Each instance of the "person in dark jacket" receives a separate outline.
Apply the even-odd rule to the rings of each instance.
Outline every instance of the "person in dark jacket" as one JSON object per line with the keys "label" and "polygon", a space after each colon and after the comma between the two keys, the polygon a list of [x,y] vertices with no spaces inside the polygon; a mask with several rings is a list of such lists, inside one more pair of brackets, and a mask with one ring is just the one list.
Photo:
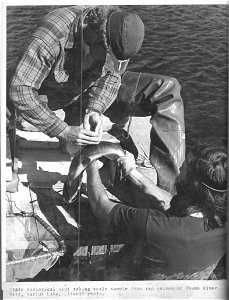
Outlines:
{"label": "person in dark jacket", "polygon": [[[177,195],[169,199],[166,193],[151,182],[136,169],[135,160],[131,155],[122,157],[117,161],[122,167],[127,179],[131,181],[145,194],[149,193],[154,196],[157,201],[170,201],[170,208],[166,210],[158,208],[139,208],[115,203],[109,200],[101,182],[97,162],[92,163],[87,170],[87,181],[90,205],[97,218],[107,223],[117,235],[123,234],[134,246],[139,240],[144,245],[141,258],[138,262],[136,269],[138,274],[136,279],[173,280],[179,279],[186,280],[197,280],[208,279],[215,267],[226,251],[225,241],[226,237],[227,195],[227,155],[225,151],[218,147],[206,145],[200,145],[189,152],[177,180]],[[130,267],[134,263],[130,257]]]}

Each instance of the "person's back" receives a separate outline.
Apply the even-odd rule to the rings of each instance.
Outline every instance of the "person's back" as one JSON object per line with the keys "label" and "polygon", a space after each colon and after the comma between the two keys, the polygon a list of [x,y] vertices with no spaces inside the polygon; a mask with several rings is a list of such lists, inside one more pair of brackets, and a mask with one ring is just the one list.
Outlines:
{"label": "person's back", "polygon": [[147,243],[145,257],[145,266],[149,266],[144,270],[146,277],[152,277],[156,279],[207,279],[215,268],[220,259],[225,254],[225,242],[226,234],[224,228],[219,228],[209,231],[205,231],[203,218],[199,218],[191,216],[181,217],[169,216],[161,212],[151,210],[147,219],[146,232],[146,237]]}
{"label": "person's back", "polygon": [[[190,216],[181,217],[171,216],[158,210],[133,208],[121,204],[117,204],[112,210],[110,216],[111,226],[115,233],[124,233],[123,238],[131,237],[132,253],[138,253],[139,242],[141,239],[143,248],[141,251],[142,258],[138,258],[141,262],[137,267],[137,272],[140,280],[145,279],[163,280],[190,279],[197,280],[208,279],[214,269],[219,261],[225,253],[225,243],[226,233],[224,228],[219,228],[209,231],[205,231],[203,218],[199,218]],[[127,264],[132,265],[133,259],[128,252],[126,259],[124,251],[123,261],[129,260]]]}

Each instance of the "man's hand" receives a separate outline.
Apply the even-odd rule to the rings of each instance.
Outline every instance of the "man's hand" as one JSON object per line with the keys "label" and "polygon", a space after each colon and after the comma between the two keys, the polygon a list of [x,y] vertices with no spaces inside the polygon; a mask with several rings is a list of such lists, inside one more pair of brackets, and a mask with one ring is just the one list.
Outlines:
{"label": "man's hand", "polygon": [[94,170],[98,170],[102,168],[104,166],[105,160],[104,158],[100,158],[102,159],[98,159],[96,160],[91,162],[89,166],[88,166],[86,170],[87,172],[91,172],[91,171],[93,172]]}
{"label": "man's hand", "polygon": [[135,159],[133,154],[127,151],[125,151],[125,156],[120,157],[117,161],[117,165],[120,166],[121,166],[122,170],[124,173],[124,177],[125,177],[130,174],[131,171],[136,168]]}
{"label": "man's hand", "polygon": [[98,144],[100,140],[99,139],[99,134],[96,132],[92,131],[82,128],[79,126],[68,126],[56,137],[58,138],[66,143],[68,143],[78,145]]}
{"label": "man's hand", "polygon": [[84,129],[93,131],[97,133],[99,138],[99,142],[101,141],[102,137],[103,129],[102,122],[102,118],[101,114],[95,111],[91,111],[87,113],[86,113],[84,118],[83,125]]}

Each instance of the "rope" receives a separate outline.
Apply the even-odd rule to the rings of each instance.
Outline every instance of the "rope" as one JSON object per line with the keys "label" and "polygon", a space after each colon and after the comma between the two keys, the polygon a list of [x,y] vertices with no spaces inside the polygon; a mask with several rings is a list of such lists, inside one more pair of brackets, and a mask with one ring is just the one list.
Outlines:
{"label": "rope", "polygon": [[60,255],[60,252],[59,251],[55,251],[53,252],[48,253],[44,254],[40,254],[42,255],[26,258],[22,258],[24,259],[17,260],[6,262],[6,266],[7,266],[23,263],[29,262],[37,260],[49,258],[55,255],[58,256]]}
{"label": "rope", "polygon": [[[40,241],[40,239],[38,227],[36,219],[35,220],[35,224],[38,238],[39,243]],[[30,188],[29,187],[29,191],[31,202],[33,200],[32,197]],[[34,208],[35,207],[31,204],[33,212],[34,213],[35,213]]]}
{"label": "rope", "polygon": [[[7,215],[7,217],[13,217],[17,216],[24,217],[31,217],[35,219],[37,221],[53,236],[57,242],[60,249],[58,252],[62,253],[62,256],[66,251],[66,247],[64,241],[60,235],[56,233],[56,231],[47,223],[38,215],[34,212],[21,212],[19,213],[12,213]],[[43,242],[37,241],[43,246],[45,245],[47,247],[45,244],[43,245]]]}

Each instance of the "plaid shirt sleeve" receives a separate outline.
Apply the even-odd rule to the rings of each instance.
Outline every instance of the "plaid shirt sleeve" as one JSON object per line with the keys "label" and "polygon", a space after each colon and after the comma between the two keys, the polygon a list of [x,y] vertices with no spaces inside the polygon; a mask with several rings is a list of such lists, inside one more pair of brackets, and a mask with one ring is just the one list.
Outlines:
{"label": "plaid shirt sleeve", "polygon": [[90,86],[88,90],[89,94],[89,99],[88,108],[103,113],[107,110],[114,101],[116,99],[121,83],[121,77],[119,74],[115,74],[111,73],[104,65],[103,73],[102,76],[98,79]]}
{"label": "plaid shirt sleeve", "polygon": [[38,38],[32,38],[29,43],[17,67],[10,86],[9,95],[18,110],[23,118],[43,132],[51,137],[57,136],[61,132],[67,127],[67,124],[58,118],[55,113],[48,109],[48,106],[44,107],[39,99],[37,91],[40,87],[43,81],[49,73],[55,61],[58,54],[58,48],[47,46],[45,42]]}

